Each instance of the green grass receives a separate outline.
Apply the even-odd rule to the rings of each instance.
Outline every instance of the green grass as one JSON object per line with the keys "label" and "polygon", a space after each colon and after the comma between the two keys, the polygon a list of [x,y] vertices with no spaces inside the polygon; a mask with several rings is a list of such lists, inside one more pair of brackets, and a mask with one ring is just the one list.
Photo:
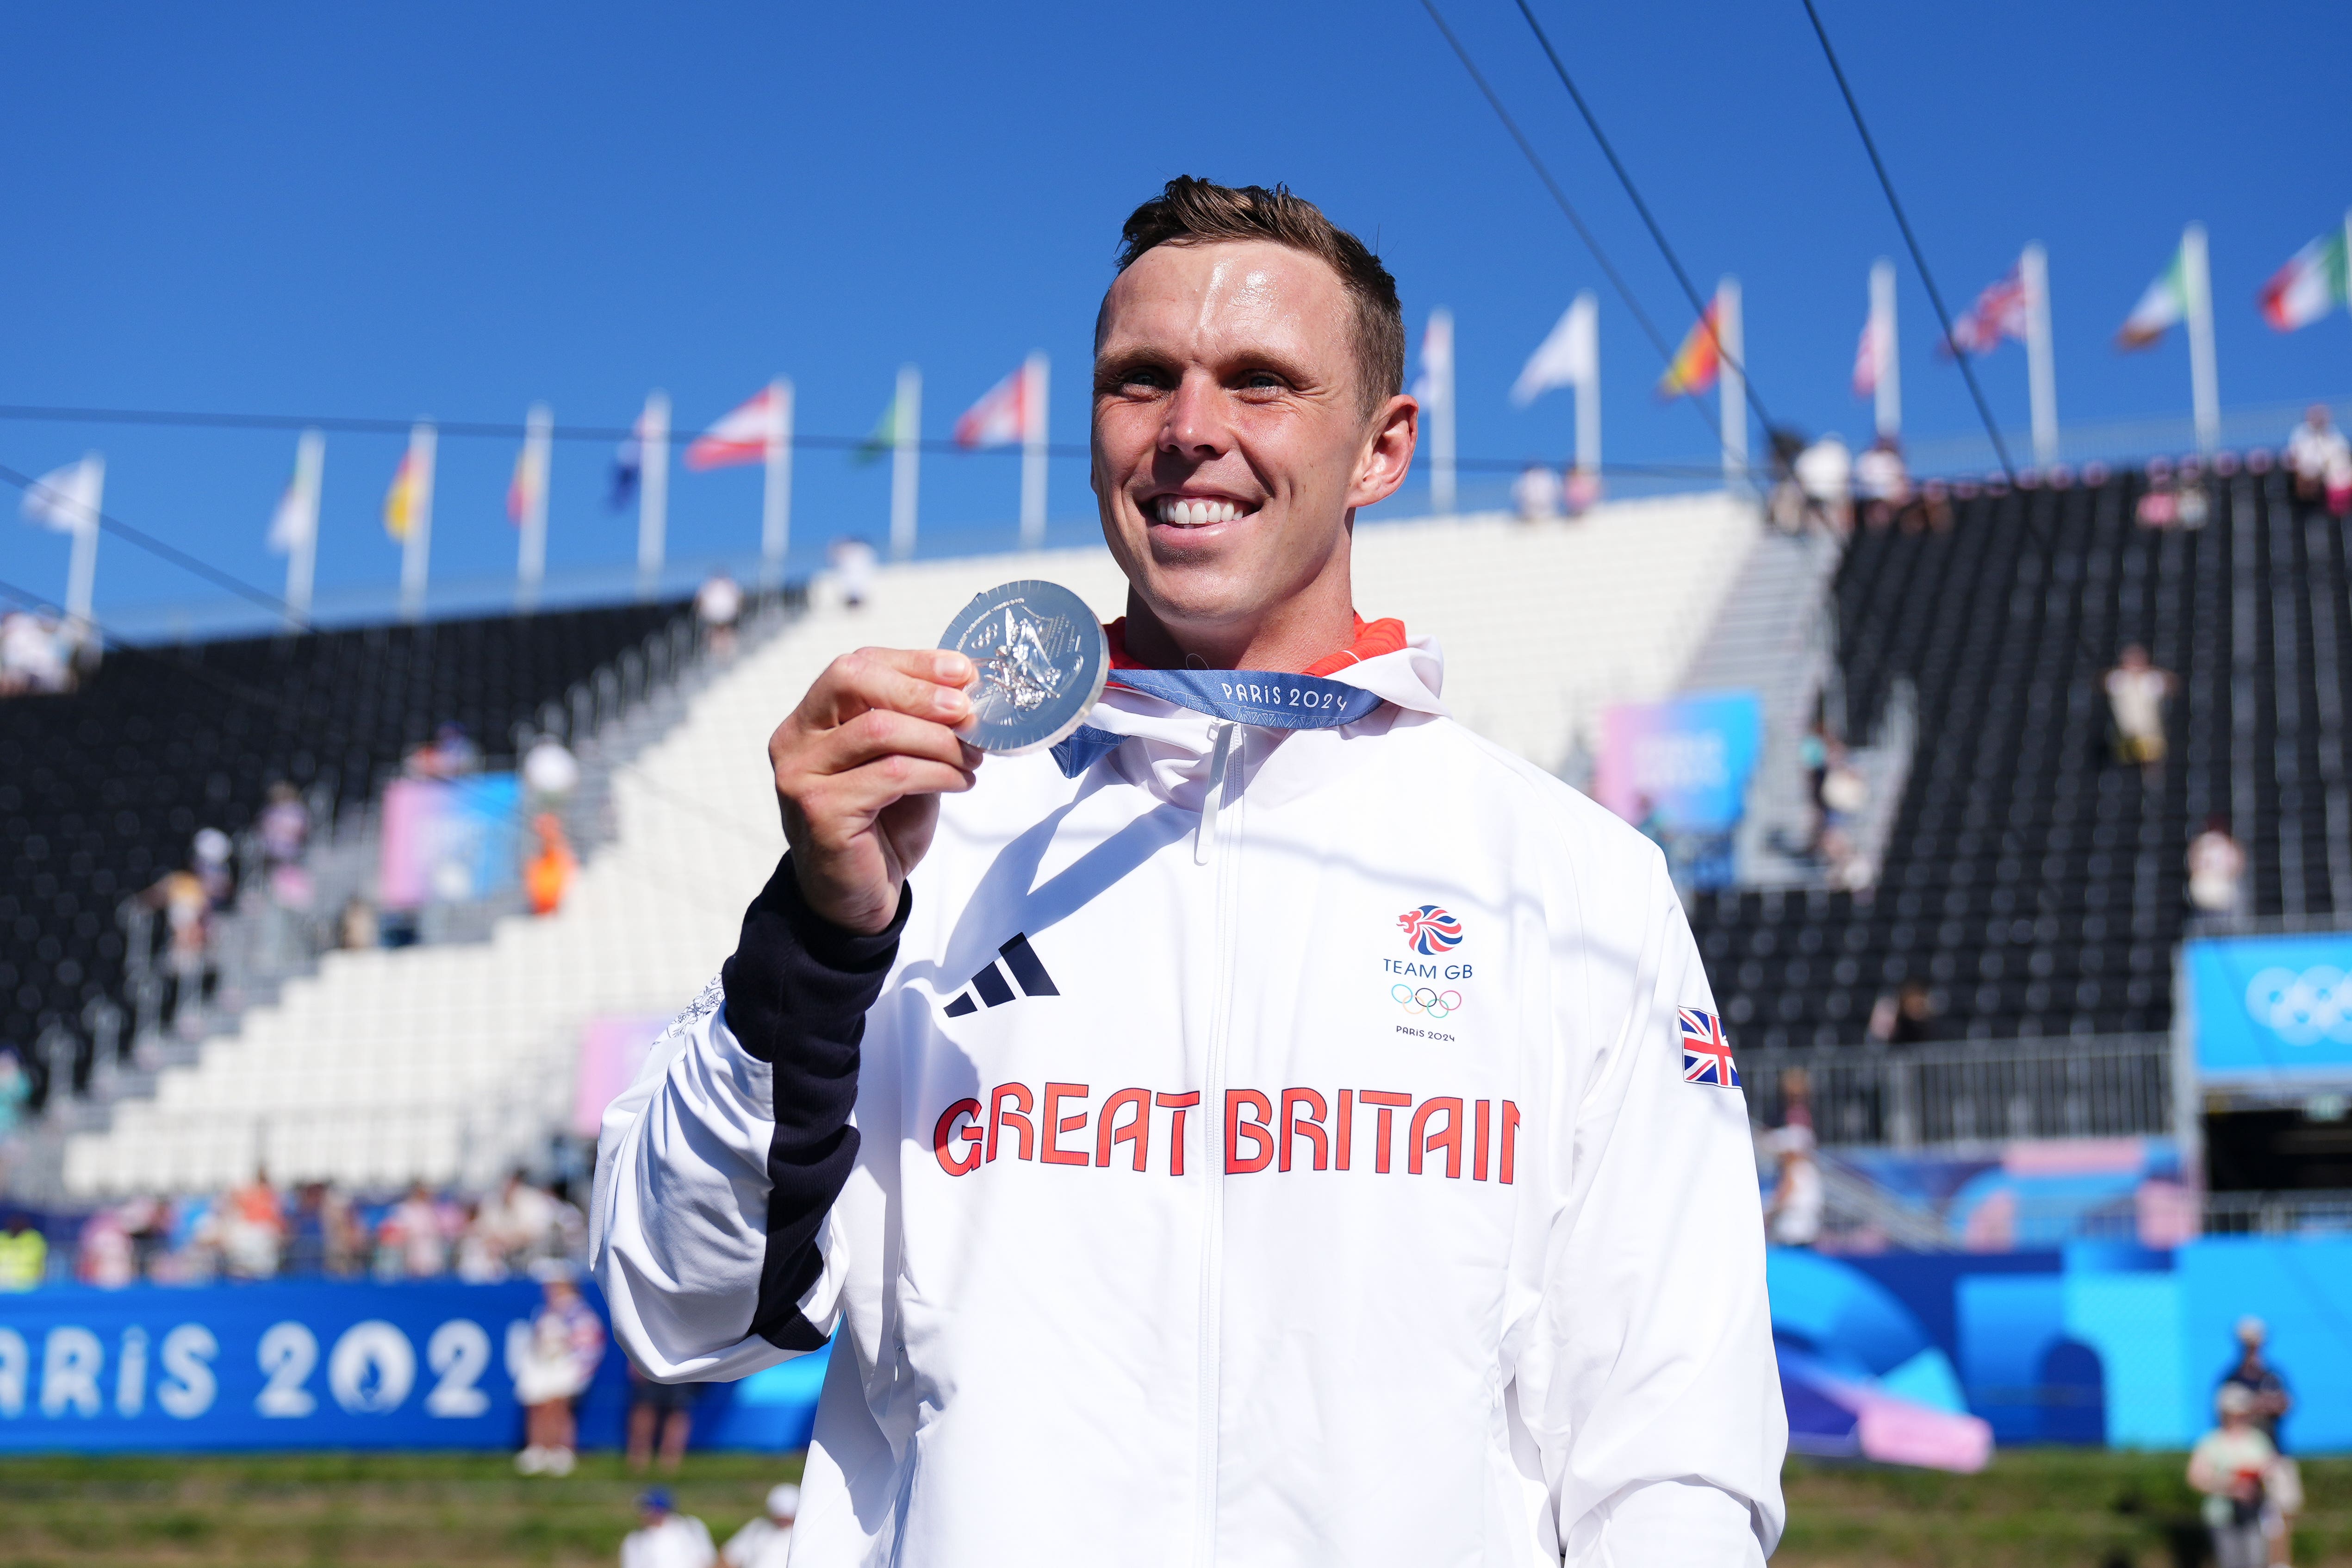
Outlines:
{"label": "green grass", "polygon": [[[518,1478],[503,1454],[305,1454],[186,1458],[40,1458],[0,1459],[0,1568],[329,1568],[332,1565],[612,1564],[642,1483],[610,1455],[593,1455],[566,1480]],[[1786,1477],[1791,1523],[1775,1568],[2171,1568],[2202,1541],[2179,1456],[2017,1449],[1976,1477],[1794,1461]],[[695,1455],[672,1484],[681,1508],[704,1519],[720,1540],[757,1511],[770,1485],[799,1476],[798,1456]],[[2303,1462],[2309,1507],[2296,1542],[2298,1568],[2352,1568],[2352,1458]]]}

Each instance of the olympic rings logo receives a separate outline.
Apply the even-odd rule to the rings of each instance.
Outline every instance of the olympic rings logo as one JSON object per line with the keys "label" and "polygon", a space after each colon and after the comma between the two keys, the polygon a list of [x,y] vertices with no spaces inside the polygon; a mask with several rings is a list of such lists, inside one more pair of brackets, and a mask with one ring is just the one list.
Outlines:
{"label": "olympic rings logo", "polygon": [[1440,992],[1429,987],[1416,988],[1402,984],[1391,986],[1391,996],[1408,1016],[1426,1015],[1433,1019],[1442,1019],[1463,1006],[1463,998],[1459,993],[1452,990]]}
{"label": "olympic rings logo", "polygon": [[2308,1046],[2324,1040],[2352,1045],[2352,975],[2330,966],[2317,965],[2299,973],[2282,967],[2264,968],[2251,979],[2244,997],[2252,1020],[2272,1030],[2291,1045]]}

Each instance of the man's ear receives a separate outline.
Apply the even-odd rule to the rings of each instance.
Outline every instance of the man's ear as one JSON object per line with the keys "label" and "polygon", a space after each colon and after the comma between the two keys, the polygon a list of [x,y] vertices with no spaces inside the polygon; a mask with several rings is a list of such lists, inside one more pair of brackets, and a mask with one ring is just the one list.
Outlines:
{"label": "man's ear", "polygon": [[1367,422],[1366,436],[1355,479],[1345,504],[1351,509],[1372,505],[1392,495],[1403,484],[1417,446],[1420,406],[1413,397],[1401,394],[1387,398]]}

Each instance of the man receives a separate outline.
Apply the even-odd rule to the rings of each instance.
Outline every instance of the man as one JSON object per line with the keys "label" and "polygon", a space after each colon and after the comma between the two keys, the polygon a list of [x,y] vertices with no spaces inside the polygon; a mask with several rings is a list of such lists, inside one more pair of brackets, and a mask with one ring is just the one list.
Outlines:
{"label": "man", "polygon": [[2252,1418],[2254,1397],[2242,1385],[2224,1383],[2215,1401],[2221,1425],[2202,1436],[2193,1447],[2186,1472],[2190,1486],[2206,1496],[2201,1510],[2210,1534],[2217,1568],[2264,1568],[2272,1553],[2267,1550],[2267,1485],[2276,1460],[2275,1450]]}
{"label": "man", "polygon": [[790,1483],[779,1483],[767,1493],[765,1514],[744,1524],[729,1541],[719,1555],[728,1568],[787,1568],[795,1516],[799,1508],[800,1488]]}
{"label": "man", "polygon": [[2151,781],[2160,775],[2167,749],[2165,706],[2178,683],[2169,671],[2155,667],[2145,647],[2134,643],[2122,649],[2117,666],[2106,673],[2103,683],[2109,700],[2118,760],[2140,767],[2144,776]]}
{"label": "man", "polygon": [[621,1552],[621,1568],[714,1568],[717,1558],[709,1529],[700,1519],[675,1511],[672,1497],[665,1487],[649,1488],[639,1499],[641,1527],[625,1537]]}
{"label": "man", "polygon": [[2288,468],[2294,474],[2297,494],[2305,500],[2321,499],[2330,487],[2330,474],[2341,467],[2352,454],[2352,446],[2334,425],[2331,411],[2326,404],[2314,404],[2307,409],[2305,421],[2291,433],[2284,454]]}
{"label": "man", "polygon": [[2241,1355],[2222,1377],[2217,1390],[2224,1394],[2233,1387],[2245,1392],[2247,1418],[2271,1445],[2275,1454],[2266,1479],[2268,1510],[2264,1526],[2270,1541],[2270,1562],[2283,1568],[2288,1563],[2294,1522],[2304,1504],[2299,1468],[2284,1452],[2279,1424],[2294,1403],[2285,1382],[2266,1359],[2267,1327],[2261,1318],[2250,1315],[2242,1318],[2234,1327]]}
{"label": "man", "polygon": [[619,1337],[641,1367],[663,1380],[735,1377],[838,1336],[818,1409],[794,1563],[1290,1564],[1759,1564],[1779,1536],[1784,1425],[1770,1342],[1751,1149],[1735,1066],[1661,855],[1613,816],[1445,718],[1435,644],[1352,613],[1351,520],[1403,482],[1417,435],[1394,282],[1363,245],[1287,193],[1180,179],[1135,213],[1097,325],[1091,470],[1108,543],[1130,583],[1110,688],[1070,744],[985,764],[958,739],[975,671],[956,654],[870,649],[829,667],[770,742],[790,852],[747,915],[741,944],[605,1116],[593,1251]]}

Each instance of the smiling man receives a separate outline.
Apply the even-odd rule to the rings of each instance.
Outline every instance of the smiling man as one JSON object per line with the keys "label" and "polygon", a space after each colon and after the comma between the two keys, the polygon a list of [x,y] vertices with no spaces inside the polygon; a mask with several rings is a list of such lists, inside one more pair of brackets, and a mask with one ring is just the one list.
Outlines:
{"label": "smiling man", "polygon": [[940,651],[865,649],[832,664],[769,742],[789,851],[746,917],[739,947],[605,1117],[596,1185],[596,1264],[622,1343],[651,1376],[730,1378],[833,1342],[794,1542],[799,1564],[1758,1564],[1779,1537],[1784,1424],[1770,1338],[1754,1168],[1735,1064],[1659,854],[1625,824],[1445,717],[1436,644],[1354,613],[1349,563],[1354,514],[1403,482],[1417,435],[1394,280],[1362,244],[1288,193],[1181,179],[1135,213],[1097,329],[1092,471],[1107,541],[1130,583],[1105,700],[1053,754],[982,761],[958,736],[971,666]]}

